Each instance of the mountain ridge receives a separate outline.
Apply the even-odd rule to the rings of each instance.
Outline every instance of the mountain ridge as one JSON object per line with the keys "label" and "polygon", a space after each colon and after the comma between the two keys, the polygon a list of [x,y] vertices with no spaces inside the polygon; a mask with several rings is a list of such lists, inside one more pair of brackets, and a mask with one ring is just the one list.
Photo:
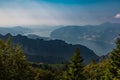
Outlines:
{"label": "mountain ridge", "polygon": [[[64,40],[65,41],[72,44],[80,44],[84,45],[93,50],[94,50],[94,51],[96,54],[102,56],[100,55],[104,55],[108,53],[114,48],[115,44],[114,45],[116,38],[117,38],[119,33],[120,33],[120,24],[118,23],[107,23],[109,22],[102,24],[98,25],[94,25],[78,26],[68,26],[64,27],[54,30],[51,34],[51,38],[56,39]],[[101,45],[102,44],[104,45]]]}
{"label": "mountain ridge", "polygon": [[91,50],[88,48],[84,46],[80,45],[75,45],[69,44],[64,41],[60,40],[50,40],[46,41],[42,39],[31,39],[26,36],[19,35],[15,36],[10,35],[12,34],[8,34],[4,36],[2,35],[0,35],[0,39],[1,38],[5,40],[9,37],[11,37],[14,44],[18,44],[22,46],[23,50],[27,57],[29,61],[38,62],[56,63],[59,63],[63,61],[63,62],[65,61],[69,61],[71,56],[72,56],[73,53],[75,48],[79,48],[85,64],[90,62],[91,58],[92,59],[98,60],[99,57]]}

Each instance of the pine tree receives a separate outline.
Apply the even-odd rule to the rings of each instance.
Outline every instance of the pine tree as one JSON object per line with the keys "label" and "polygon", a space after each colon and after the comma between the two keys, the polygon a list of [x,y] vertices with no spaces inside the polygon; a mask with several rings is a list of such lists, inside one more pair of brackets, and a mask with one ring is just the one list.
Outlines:
{"label": "pine tree", "polygon": [[33,80],[33,78],[31,78],[32,67],[31,67],[26,59],[26,58],[21,48],[22,47],[17,46],[13,46],[11,43],[11,39],[10,38],[6,41],[0,40],[0,74],[1,72],[0,76],[0,80]]}
{"label": "pine tree", "polygon": [[113,50],[110,55],[110,62],[109,60],[111,67],[110,69],[109,69],[112,74],[113,74],[113,78],[116,79],[120,79],[120,38],[118,38],[116,42],[116,48],[114,49]]}
{"label": "pine tree", "polygon": [[83,60],[81,56],[80,55],[79,49],[78,48],[76,49],[75,50],[74,54],[71,59],[71,63],[69,64],[67,73],[66,74],[66,79],[69,80],[84,80],[83,77],[83,73],[82,75],[83,69],[83,63],[82,65]]}

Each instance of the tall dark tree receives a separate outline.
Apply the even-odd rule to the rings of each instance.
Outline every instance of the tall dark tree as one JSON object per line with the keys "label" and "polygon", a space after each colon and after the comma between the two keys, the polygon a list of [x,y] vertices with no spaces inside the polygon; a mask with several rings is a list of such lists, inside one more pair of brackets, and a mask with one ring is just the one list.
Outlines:
{"label": "tall dark tree", "polygon": [[0,74],[1,72],[0,76],[0,80],[33,80],[34,77],[32,77],[32,72],[31,74],[32,70],[32,67],[31,67],[26,59],[26,58],[22,50],[19,46],[15,45],[17,46],[13,46],[11,43],[11,40],[9,39],[6,41],[0,40]]}
{"label": "tall dark tree", "polygon": [[75,50],[74,54],[71,59],[71,63],[69,64],[67,74],[66,72],[66,77],[64,77],[68,80],[85,80],[82,78],[84,78],[82,73],[83,71],[83,63],[82,65],[83,60],[81,56],[78,48],[76,49]]}
{"label": "tall dark tree", "polygon": [[118,38],[116,42],[116,48],[114,49],[113,50],[110,55],[110,60],[109,60],[111,67],[109,70],[113,75],[114,80],[115,79],[119,79],[120,80],[120,38]]}

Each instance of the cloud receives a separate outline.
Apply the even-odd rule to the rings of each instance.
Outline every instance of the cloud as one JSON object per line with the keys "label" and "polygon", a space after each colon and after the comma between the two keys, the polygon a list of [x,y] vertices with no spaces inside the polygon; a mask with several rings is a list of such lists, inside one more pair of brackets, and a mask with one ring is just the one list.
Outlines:
{"label": "cloud", "polygon": [[54,17],[59,15],[58,11],[55,10],[50,7],[50,6],[43,3],[38,3],[30,1],[32,2],[30,2],[28,1],[26,2],[23,4],[24,3],[12,2],[14,3],[10,2],[7,2],[2,4],[2,6],[0,6],[0,25],[4,25],[2,26],[7,25],[31,25],[46,24],[52,24],[56,23],[56,24],[58,23],[57,20],[54,20],[58,17]]}
{"label": "cloud", "polygon": [[[109,17],[110,15],[113,19],[113,15],[116,14],[112,11],[116,9],[116,7],[113,8],[113,7],[108,10],[108,7],[106,7],[106,4],[101,7],[101,5],[87,5],[87,4],[83,6],[83,5],[78,4],[70,5],[56,3],[53,3],[47,2],[51,0],[47,0],[16,0],[12,1],[8,0],[0,0],[0,26],[9,25],[13,26],[20,25],[54,25],[79,25],[96,24],[111,20],[110,19]],[[117,14],[117,16],[116,19],[118,16]],[[58,0],[54,0],[56,1]],[[118,11],[117,9],[116,11]],[[104,14],[103,12],[104,10]]]}
{"label": "cloud", "polygon": [[115,15],[115,18],[120,18],[120,13],[119,13]]}
{"label": "cloud", "polygon": [[34,1],[28,1],[24,3],[19,2],[15,1],[17,2],[8,2],[4,3],[1,5],[0,6],[0,25],[2,26],[6,25],[4,26],[11,25],[9,26],[16,25],[44,25],[42,24],[49,25],[70,25],[74,24],[78,25],[78,24],[82,23],[84,24],[83,20],[80,21],[79,17],[80,15],[78,10],[78,6],[65,6],[61,5],[63,6],[46,3],[40,2],[39,3]]}

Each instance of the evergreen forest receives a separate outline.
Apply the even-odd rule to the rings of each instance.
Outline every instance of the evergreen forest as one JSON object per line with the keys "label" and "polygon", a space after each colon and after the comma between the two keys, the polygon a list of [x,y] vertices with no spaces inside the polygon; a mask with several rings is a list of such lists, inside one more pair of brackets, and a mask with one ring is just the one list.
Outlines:
{"label": "evergreen forest", "polygon": [[81,56],[81,54],[78,48],[75,49],[73,53],[73,56],[71,56],[71,60],[69,62],[65,62],[60,64],[45,64],[41,62],[42,63],[37,63],[28,61],[22,49],[19,45],[15,44],[12,44],[11,38],[9,38],[5,41],[1,39],[0,40],[0,80],[120,80],[120,38],[117,39],[116,43],[116,47],[110,52],[108,57],[105,59],[98,62],[97,63],[94,59],[88,64],[83,64],[84,59]]}

